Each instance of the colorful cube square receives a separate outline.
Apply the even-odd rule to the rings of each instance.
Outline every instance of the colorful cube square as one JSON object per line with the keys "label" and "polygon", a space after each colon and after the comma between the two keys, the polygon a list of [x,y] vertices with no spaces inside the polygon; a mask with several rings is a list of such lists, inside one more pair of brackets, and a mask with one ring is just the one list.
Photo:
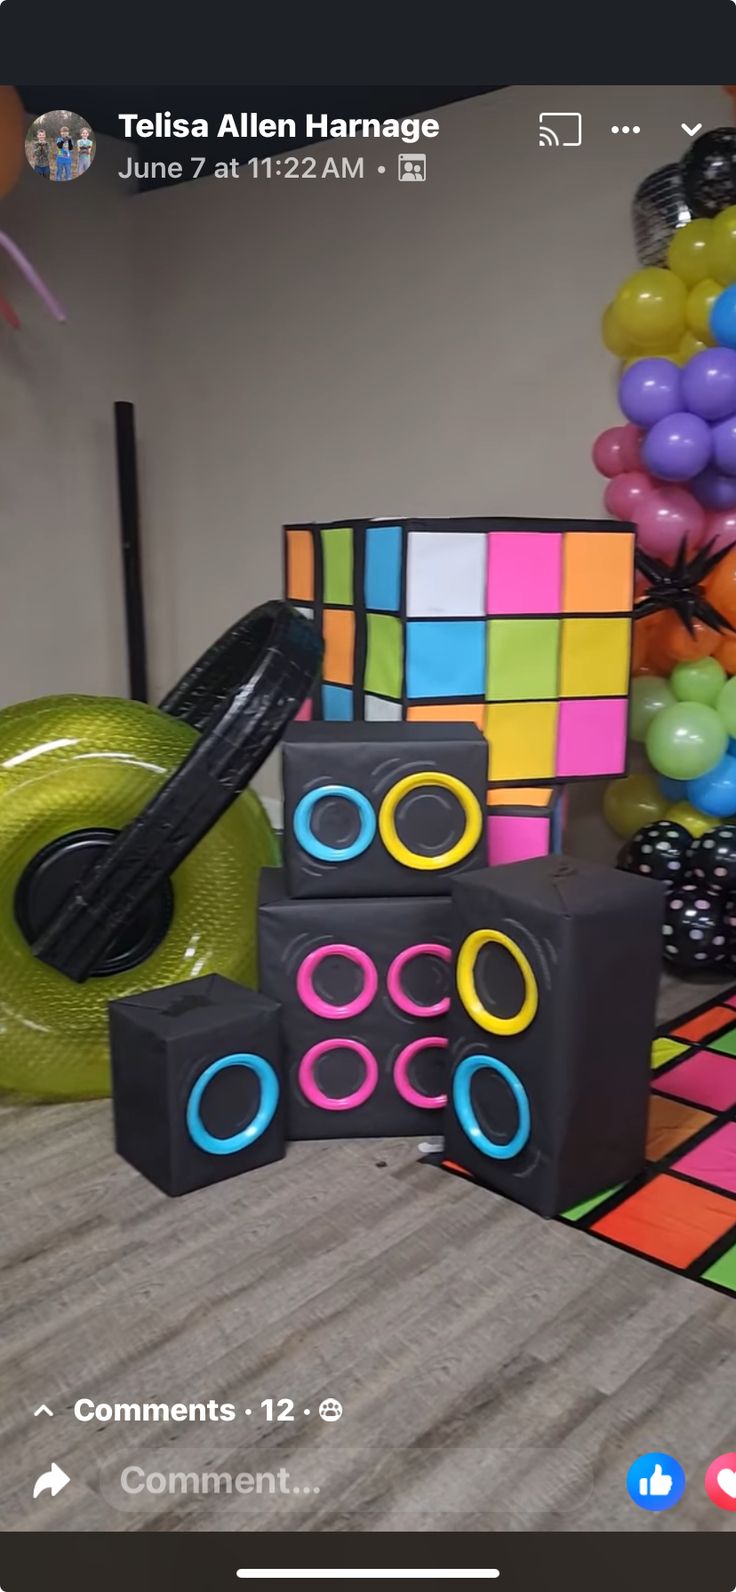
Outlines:
{"label": "colorful cube square", "polygon": [[708,1048],[713,1051],[733,1057],[736,1057],[736,1027],[732,1027],[731,1029],[715,1038],[709,1040],[708,1044]]}
{"label": "colorful cube square", "polygon": [[687,1045],[665,1036],[654,1038],[651,1051],[651,1066],[653,1070],[657,1070],[678,1056],[684,1054],[687,1049]]}
{"label": "colorful cube square", "polygon": [[535,857],[548,856],[551,850],[549,817],[532,814],[495,814],[490,810],[488,816],[487,832],[488,840],[488,862],[490,866],[522,861]]}
{"label": "colorful cube square", "polygon": [[565,698],[600,697],[622,697],[627,693],[630,668],[631,627],[629,619],[587,618],[565,618],[562,628],[560,671],[560,695]]}
{"label": "colorful cube square", "polygon": [[558,696],[558,667],[560,620],[552,618],[520,619],[497,618],[488,623],[488,655],[486,695],[489,701],[514,701],[552,699]]}
{"label": "colorful cube square", "polygon": [[469,617],[483,615],[487,552],[485,536],[477,531],[451,531],[446,532],[436,531],[410,531],[408,538],[407,573],[407,618]]}
{"label": "colorful cube square", "polygon": [[653,1093],[650,1098],[646,1152],[646,1158],[651,1164],[660,1161],[715,1121],[714,1116],[695,1107]]}
{"label": "colorful cube square", "polygon": [[702,1042],[733,1023],[733,1014],[729,1002],[709,1006],[706,1010],[688,1018],[673,1027],[671,1031],[676,1038],[691,1043]]}
{"label": "colorful cube square", "polygon": [[736,1203],[722,1195],[662,1173],[593,1224],[592,1231],[618,1244],[665,1263],[674,1269],[683,1270],[691,1265],[736,1224]]}
{"label": "colorful cube square", "polygon": [[401,526],[373,525],[366,528],[365,543],[364,586],[365,604],[368,610],[385,610],[397,613],[401,604],[403,530]]}
{"label": "colorful cube square", "polygon": [[559,729],[555,773],[558,779],[574,779],[583,777],[612,776],[625,769],[628,705],[627,698],[603,700],[590,698],[586,700],[565,700],[559,704]]}
{"label": "colorful cube square", "polygon": [[439,703],[409,704],[405,714],[408,721],[439,722],[457,722],[473,724],[482,731],[484,727],[485,710],[482,703]]}
{"label": "colorful cube square", "polygon": [[406,627],[406,685],[408,698],[429,698],[483,696],[485,680],[485,621],[408,621]]}
{"label": "colorful cube square", "polygon": [[489,706],[486,713],[485,732],[490,744],[490,778],[495,783],[505,785],[554,776],[558,707],[557,702],[524,702],[520,703],[495,703]]}
{"label": "colorful cube square", "polygon": [[634,535],[598,529],[594,531],[568,531],[564,537],[562,607],[568,613],[630,613],[633,601]]}
{"label": "colorful cube square", "polygon": [[314,543],[311,529],[287,529],[286,536],[286,594],[288,599],[295,601],[311,602],[315,596],[314,583]]}
{"label": "colorful cube square", "polygon": [[701,1274],[701,1280],[711,1282],[731,1292],[736,1293],[736,1244],[725,1251],[712,1265]]}
{"label": "colorful cube square", "polygon": [[323,572],[323,600],[326,605],[338,604],[347,606],[352,605],[354,600],[353,579],[353,531],[351,527],[325,527],[321,533]]}
{"label": "colorful cube square", "polygon": [[562,555],[562,533],[554,530],[508,530],[491,530],[488,540],[488,568],[486,604],[488,615],[537,614],[558,614],[561,610]]}
{"label": "colorful cube square", "polygon": [[401,700],[403,685],[403,630],[399,619],[388,615],[369,613],[366,617],[367,634],[364,685],[366,691]]}
{"label": "colorful cube square", "polygon": [[324,644],[323,677],[326,682],[349,685],[353,684],[355,631],[355,617],[351,611],[325,608],[323,615],[323,632]]}
{"label": "colorful cube square", "polygon": [[322,696],[323,718],[328,721],[344,721],[351,722],[354,717],[354,711],[353,692],[343,687],[325,684],[322,689]]}
{"label": "colorful cube square", "polygon": [[364,701],[364,709],[366,722],[396,722],[401,721],[403,715],[401,702],[366,694]]}
{"label": "colorful cube square", "polygon": [[694,1053],[655,1080],[654,1086],[657,1092],[673,1096],[716,1111],[730,1110],[736,1103],[736,1059],[717,1055],[711,1051],[700,1050]]}

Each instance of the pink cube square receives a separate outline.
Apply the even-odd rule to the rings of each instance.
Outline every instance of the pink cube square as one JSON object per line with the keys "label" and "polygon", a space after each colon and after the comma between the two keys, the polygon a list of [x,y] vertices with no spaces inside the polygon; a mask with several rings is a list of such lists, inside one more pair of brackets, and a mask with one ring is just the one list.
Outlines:
{"label": "pink cube square", "polygon": [[628,703],[626,699],[585,699],[561,700],[559,711],[556,774],[560,778],[614,776],[625,771]]}
{"label": "pink cube square", "polygon": [[736,1124],[730,1123],[712,1133],[698,1145],[683,1156],[675,1164],[674,1169],[696,1180],[736,1193]]}
{"label": "pink cube square", "polygon": [[314,705],[312,699],[306,699],[301,705],[295,716],[295,722],[311,721],[313,717],[313,709]]}
{"label": "pink cube square", "polygon": [[694,1053],[659,1077],[655,1077],[655,1093],[668,1095],[717,1111],[731,1110],[736,1103],[736,1059],[704,1050]]}
{"label": "pink cube square", "polygon": [[558,614],[561,610],[562,575],[562,535],[556,532],[512,531],[494,531],[489,534],[487,590],[487,612],[491,615],[524,614]]}
{"label": "pink cube square", "polygon": [[488,818],[487,832],[488,836],[488,856],[489,866],[527,860],[531,858],[548,855],[550,851],[550,822],[549,817],[502,814],[494,816],[491,811]]}

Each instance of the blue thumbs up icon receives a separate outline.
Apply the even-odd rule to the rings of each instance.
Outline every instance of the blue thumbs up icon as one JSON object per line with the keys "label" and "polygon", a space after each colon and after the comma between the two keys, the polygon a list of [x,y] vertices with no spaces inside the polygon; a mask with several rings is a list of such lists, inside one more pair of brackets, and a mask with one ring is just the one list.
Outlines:
{"label": "blue thumbs up icon", "polygon": [[639,1507],[654,1513],[674,1507],[683,1496],[686,1486],[686,1476],[678,1461],[665,1453],[653,1452],[639,1457],[630,1467],[627,1476],[627,1488],[630,1498]]}

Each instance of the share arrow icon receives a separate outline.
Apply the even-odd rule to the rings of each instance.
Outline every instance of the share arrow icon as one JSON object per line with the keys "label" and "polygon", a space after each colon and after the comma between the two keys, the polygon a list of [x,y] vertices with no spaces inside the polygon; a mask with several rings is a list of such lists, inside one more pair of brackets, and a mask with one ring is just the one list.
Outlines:
{"label": "share arrow icon", "polygon": [[50,1470],[39,1477],[34,1486],[32,1498],[36,1499],[42,1492],[50,1491],[54,1498],[72,1479],[53,1461]]}

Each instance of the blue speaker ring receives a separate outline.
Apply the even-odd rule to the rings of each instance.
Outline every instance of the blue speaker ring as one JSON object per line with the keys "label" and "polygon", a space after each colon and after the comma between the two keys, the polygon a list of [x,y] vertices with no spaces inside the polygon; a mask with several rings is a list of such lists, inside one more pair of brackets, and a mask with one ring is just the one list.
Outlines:
{"label": "blue speaker ring", "polygon": [[[359,856],[372,844],[376,831],[376,817],[372,806],[363,793],[347,785],[332,784],[320,786],[304,795],[296,806],[293,819],[294,834],[301,849],[316,860],[326,862],[347,862]],[[334,847],[326,845],[315,836],[311,827],[312,813],[318,801],[338,796],[351,803],[357,809],[360,820],[360,828],[355,840],[345,847]]]}
{"label": "blue speaker ring", "polygon": [[[234,1154],[253,1145],[262,1135],[271,1123],[278,1105],[280,1090],[278,1078],[271,1064],[261,1057],[250,1053],[235,1053],[215,1060],[197,1079],[188,1098],[186,1116],[187,1129],[192,1140],[200,1149],[209,1154],[224,1155]],[[229,1137],[221,1138],[211,1135],[202,1122],[200,1112],[202,1097],[211,1080],[224,1069],[237,1066],[246,1067],[257,1076],[260,1087],[260,1102],[256,1114],[242,1131]]]}
{"label": "blue speaker ring", "polygon": [[[519,1155],[526,1145],[530,1136],[531,1118],[528,1096],[520,1080],[510,1067],[498,1059],[483,1055],[470,1055],[461,1061],[455,1072],[452,1085],[453,1104],[458,1120],[466,1135],[477,1150],[492,1159],[509,1160]],[[516,1133],[507,1143],[495,1143],[483,1132],[472,1104],[471,1093],[472,1078],[483,1068],[497,1072],[509,1087],[517,1107],[518,1121]]]}

